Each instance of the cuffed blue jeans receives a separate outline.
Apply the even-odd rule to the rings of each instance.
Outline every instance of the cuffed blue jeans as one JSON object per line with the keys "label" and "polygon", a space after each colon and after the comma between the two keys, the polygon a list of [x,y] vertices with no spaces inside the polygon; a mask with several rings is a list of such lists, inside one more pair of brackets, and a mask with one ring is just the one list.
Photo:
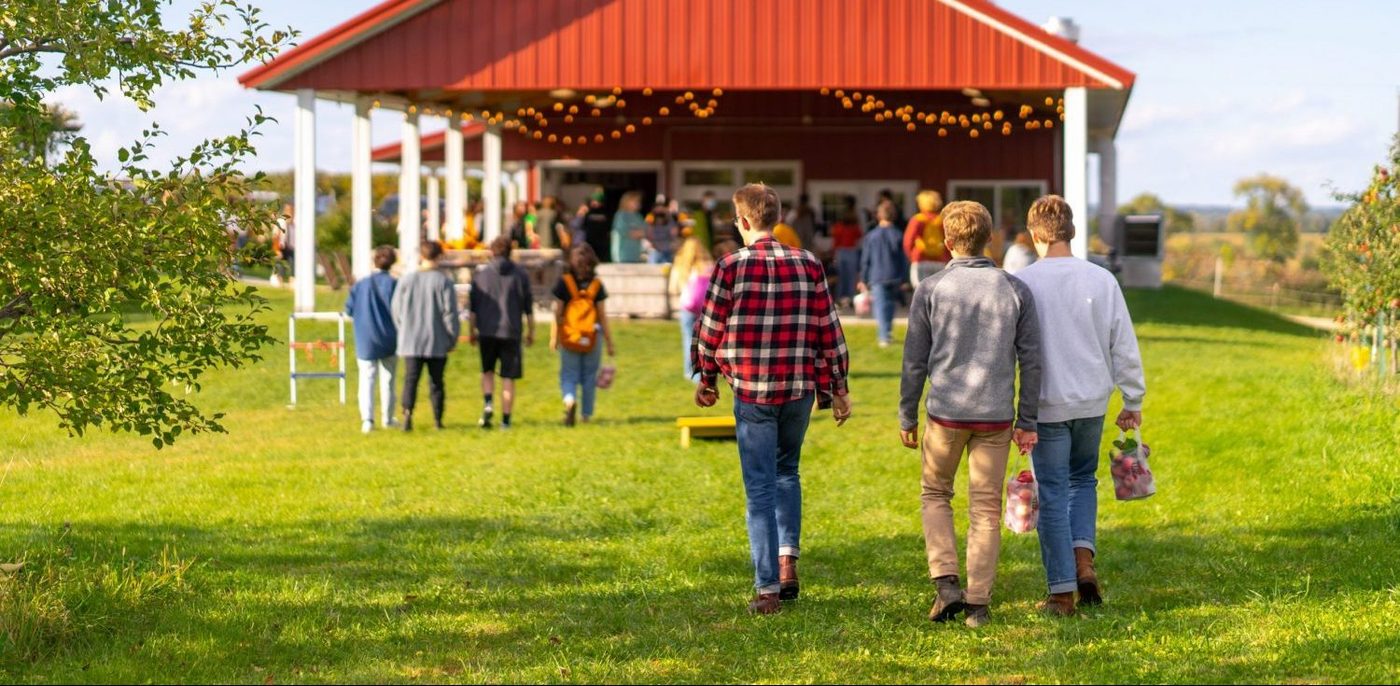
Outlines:
{"label": "cuffed blue jeans", "polygon": [[886,343],[892,342],[892,325],[897,306],[900,301],[900,282],[888,282],[879,284],[870,284],[872,303],[872,310],[877,322],[877,335],[878,341]]}
{"label": "cuffed blue jeans", "polygon": [[603,344],[599,341],[589,353],[578,353],[560,347],[560,384],[562,397],[565,403],[581,400],[582,417],[587,420],[593,416],[596,396],[598,372],[600,368]]}
{"label": "cuffed blue jeans", "polygon": [[1074,548],[1085,548],[1094,552],[1096,535],[1098,453],[1105,418],[1100,416],[1038,425],[1038,442],[1031,455],[1039,490],[1040,509],[1037,531],[1050,594],[1072,592],[1077,588]]}
{"label": "cuffed blue jeans", "polygon": [[812,412],[814,394],[778,405],[749,404],[736,399],[734,409],[740,461],[747,502],[746,521],[755,575],[755,587],[758,593],[777,593],[779,589],[779,555],[799,556],[801,524],[801,491],[799,471],[800,453]]}
{"label": "cuffed blue jeans", "polygon": [[694,328],[698,315],[682,308],[678,313],[678,318],[681,335],[684,376],[688,381],[698,382],[692,361],[691,352]]}

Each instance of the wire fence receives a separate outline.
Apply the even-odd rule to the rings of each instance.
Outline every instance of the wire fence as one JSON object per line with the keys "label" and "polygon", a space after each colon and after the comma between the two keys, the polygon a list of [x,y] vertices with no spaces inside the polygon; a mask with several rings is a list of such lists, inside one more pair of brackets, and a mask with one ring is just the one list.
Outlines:
{"label": "wire fence", "polygon": [[1332,314],[1340,310],[1343,301],[1339,295],[1331,292],[1306,290],[1285,287],[1279,284],[1263,285],[1257,283],[1219,282],[1178,277],[1170,282],[1176,285],[1212,294],[1216,297],[1242,303],[1247,305],[1275,310],[1302,310],[1316,314]]}

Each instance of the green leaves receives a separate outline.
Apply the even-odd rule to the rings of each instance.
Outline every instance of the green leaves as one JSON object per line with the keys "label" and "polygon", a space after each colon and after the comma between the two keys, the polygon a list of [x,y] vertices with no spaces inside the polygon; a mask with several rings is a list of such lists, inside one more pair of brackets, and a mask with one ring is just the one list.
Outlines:
{"label": "green leaves", "polygon": [[1230,230],[1248,234],[1252,251],[1261,258],[1281,263],[1296,254],[1299,242],[1299,228],[1308,208],[1302,192],[1288,184],[1286,180],[1264,174],[1258,176],[1239,180],[1234,189],[1235,196],[1247,199],[1246,209],[1230,213],[1228,220]]}
{"label": "green leaves", "polygon": [[36,408],[54,412],[61,426],[76,436],[95,426],[148,435],[158,450],[186,434],[221,430],[219,415],[205,416],[187,399],[208,369],[245,366],[271,338],[254,319],[267,305],[255,292],[233,281],[233,230],[245,231],[254,238],[271,234],[275,209],[248,201],[252,183],[239,170],[255,153],[250,141],[265,117],[258,111],[248,129],[203,142],[163,170],[145,167],[150,146],[163,132],[154,125],[116,155],[122,167],[114,177],[99,171],[86,140],[75,134],[63,155],[34,154],[35,133],[64,124],[43,102],[56,88],[79,84],[101,94],[111,78],[124,94],[147,108],[156,87],[204,71],[267,58],[283,47],[290,34],[272,40],[254,10],[233,0],[210,0],[191,12],[187,30],[166,29],[159,13],[169,2],[6,0],[0,27],[0,91],[9,103],[0,109],[0,402],[24,414]]}
{"label": "green leaves", "polygon": [[[1336,194],[1336,198],[1350,203],[1350,207],[1329,229],[1321,265],[1331,284],[1343,294],[1345,309],[1342,322],[1349,333],[1374,323],[1379,312],[1389,312],[1391,322],[1400,319],[1400,181],[1395,177],[1400,170],[1400,136],[1392,145],[1387,164],[1377,166],[1366,189],[1358,193]],[[1389,335],[1392,341],[1400,340],[1400,327],[1391,325]]]}

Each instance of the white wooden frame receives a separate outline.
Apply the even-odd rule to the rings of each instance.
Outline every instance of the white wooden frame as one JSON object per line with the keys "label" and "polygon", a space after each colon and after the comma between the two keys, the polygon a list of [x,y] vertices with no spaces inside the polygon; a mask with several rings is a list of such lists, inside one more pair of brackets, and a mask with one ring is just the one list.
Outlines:
{"label": "white wooden frame", "polygon": [[994,228],[1002,225],[1001,208],[1001,190],[1006,187],[1013,187],[1036,186],[1040,195],[1046,195],[1049,183],[1044,179],[953,179],[948,181],[946,194],[944,198],[945,202],[952,202],[955,198],[954,190],[958,187],[992,188],[994,192],[993,207],[988,208],[992,215]]}

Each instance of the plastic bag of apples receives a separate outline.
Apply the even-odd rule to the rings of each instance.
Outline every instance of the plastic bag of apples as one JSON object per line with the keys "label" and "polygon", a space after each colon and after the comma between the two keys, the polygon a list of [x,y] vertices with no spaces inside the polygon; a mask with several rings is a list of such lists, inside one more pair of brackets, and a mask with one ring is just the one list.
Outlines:
{"label": "plastic bag of apples", "polygon": [[[1016,533],[1027,533],[1036,529],[1038,521],[1039,502],[1038,497],[1038,484],[1031,468],[1017,469],[1006,483],[1006,492],[1004,521],[1009,529]],[[1019,457],[1017,463],[1018,467],[1020,463]]]}
{"label": "plastic bag of apples", "polygon": [[1141,429],[1132,430],[1133,437],[1122,431],[1113,443],[1114,448],[1110,451],[1111,469],[1115,495],[1118,500],[1134,500],[1148,497],[1156,493],[1155,480],[1148,462],[1150,447],[1143,441]]}

